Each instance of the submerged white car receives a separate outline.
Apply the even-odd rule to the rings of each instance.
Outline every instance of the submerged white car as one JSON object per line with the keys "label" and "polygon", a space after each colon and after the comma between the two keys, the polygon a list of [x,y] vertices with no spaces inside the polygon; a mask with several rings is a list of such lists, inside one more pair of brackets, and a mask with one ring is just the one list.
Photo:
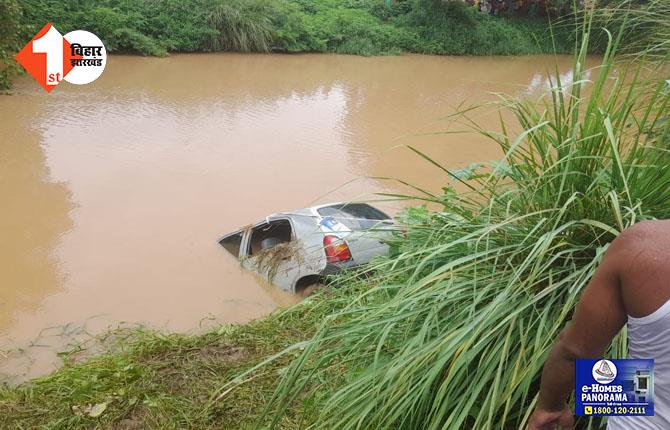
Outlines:
{"label": "submerged white car", "polygon": [[326,276],[367,263],[374,257],[387,254],[389,249],[385,241],[391,236],[395,223],[383,212],[365,203],[333,203],[288,212],[269,215],[262,221],[223,236],[219,242],[225,249],[238,258],[246,269],[254,271],[267,278],[269,282],[286,291],[305,295]]}

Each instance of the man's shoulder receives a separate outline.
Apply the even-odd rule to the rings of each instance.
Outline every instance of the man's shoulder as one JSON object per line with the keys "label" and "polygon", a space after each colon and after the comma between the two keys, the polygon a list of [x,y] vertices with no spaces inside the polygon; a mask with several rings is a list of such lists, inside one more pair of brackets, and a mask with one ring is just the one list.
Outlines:
{"label": "man's shoulder", "polygon": [[653,233],[661,232],[670,233],[670,219],[668,220],[648,220],[639,222],[631,226],[624,230],[622,234],[641,235],[643,236],[648,234]]}
{"label": "man's shoulder", "polygon": [[670,220],[656,220],[637,223],[623,231],[610,245],[607,252],[607,258],[610,262],[609,269],[621,275],[634,275],[638,272],[660,269],[668,271],[670,267]]}
{"label": "man's shoulder", "polygon": [[651,220],[637,223],[623,231],[612,244],[620,251],[629,252],[639,251],[641,249],[648,249],[656,245],[666,246],[667,242],[670,237],[670,220]]}
{"label": "man's shoulder", "polygon": [[617,277],[628,315],[643,316],[650,314],[667,300],[670,286],[667,281],[670,277],[670,221],[666,220],[641,222],[627,229],[613,242],[608,250],[608,254],[612,255],[610,267]]}

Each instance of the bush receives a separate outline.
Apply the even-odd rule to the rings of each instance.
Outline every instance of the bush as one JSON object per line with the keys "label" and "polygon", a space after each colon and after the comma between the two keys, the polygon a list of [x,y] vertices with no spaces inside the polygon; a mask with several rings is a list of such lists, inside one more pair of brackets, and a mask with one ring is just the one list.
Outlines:
{"label": "bush", "polygon": [[159,0],[155,1],[145,0],[139,3],[141,7],[139,13],[147,18],[142,21],[142,26],[137,29],[155,40],[168,51],[187,52],[206,51],[210,40],[218,35],[218,31],[207,23],[208,12],[212,9],[209,2],[202,0]]}
{"label": "bush", "polygon": [[63,33],[78,29],[86,29],[98,35],[110,52],[118,51],[135,52],[147,55],[164,55],[168,51],[199,51],[207,49],[209,40],[219,32],[207,25],[206,18],[206,11],[211,9],[207,0],[139,0],[131,2],[121,2],[113,0],[84,0],[78,1],[34,0],[20,0],[24,11],[24,39],[28,40],[47,22],[51,22]]}
{"label": "bush", "polygon": [[[422,44],[419,51],[434,54],[465,55],[511,55],[555,52],[549,28],[549,22],[543,19],[499,18],[482,13],[462,2],[446,2],[439,0],[416,0],[411,12],[397,19],[400,25],[418,29]],[[559,52],[572,52],[572,43],[565,43],[566,32],[561,30],[557,39],[558,43],[555,50]]]}
{"label": "bush", "polygon": [[405,29],[382,23],[364,11],[353,9],[331,9],[314,17],[315,25],[319,32],[319,37],[327,41],[327,50],[341,53],[365,55],[395,54],[405,51],[412,51],[419,43],[417,35]]}
{"label": "bush", "polygon": [[106,45],[111,52],[115,51],[128,52],[136,52],[144,55],[155,56],[162,56],[167,55],[167,50],[153,39],[140,33],[136,30],[126,27],[122,27],[113,31],[110,38],[111,42]]}
{"label": "bush", "polygon": [[327,50],[328,46],[328,40],[319,29],[317,22],[312,15],[304,12],[295,4],[290,4],[275,16],[276,31],[274,35],[273,46],[273,50],[288,52],[323,52]]}
{"label": "bush", "polygon": [[17,67],[12,57],[13,52],[18,51],[20,42],[18,37],[21,14],[21,9],[16,0],[0,0],[0,90],[5,90],[11,87],[10,77],[17,71]]}
{"label": "bush", "polygon": [[261,0],[226,0],[217,6],[208,16],[208,24],[218,31],[218,36],[212,39],[212,50],[249,52],[251,51],[266,52],[270,50],[275,31],[272,19],[278,9],[274,3]]}
{"label": "bush", "polygon": [[106,48],[110,52],[120,51],[123,52],[136,52],[145,55],[161,56],[166,54],[166,49],[155,40],[139,31],[137,27],[141,26],[144,17],[137,13],[123,13],[108,7],[97,7],[85,14],[82,20],[82,28],[88,29],[94,33],[100,35],[104,35],[103,42]]}
{"label": "bush", "polygon": [[365,55],[395,54],[403,52],[418,52],[438,54],[471,54],[478,55],[553,52],[551,43],[535,44],[535,36],[547,39],[546,22],[539,20],[517,21],[493,18],[478,12],[459,1],[425,0],[400,0],[389,5],[383,0],[141,0],[131,2],[114,0],[20,0],[25,12],[22,38],[28,39],[49,20],[62,32],[78,29],[87,29],[97,34],[111,51],[137,52],[146,55],[163,55],[167,52],[226,51],[334,52]]}

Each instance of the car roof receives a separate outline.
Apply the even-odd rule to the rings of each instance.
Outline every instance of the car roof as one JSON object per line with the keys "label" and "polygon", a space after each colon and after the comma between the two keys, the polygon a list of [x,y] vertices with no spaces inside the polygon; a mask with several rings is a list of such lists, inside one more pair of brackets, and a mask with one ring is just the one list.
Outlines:
{"label": "car roof", "polygon": [[299,216],[319,216],[318,209],[330,206],[337,205],[346,204],[343,202],[332,202],[329,203],[308,207],[298,209],[290,211],[274,213],[266,217],[269,219],[282,217]]}
{"label": "car roof", "polygon": [[[246,229],[251,228],[268,221],[282,218],[303,217],[315,218],[320,216],[318,210],[322,208],[336,205],[353,204],[353,202],[332,202],[323,204],[297,209],[290,211],[273,213],[258,221],[229,233],[221,237],[219,240],[220,241],[230,236],[240,233]],[[356,202],[355,204],[362,204],[370,206],[369,204]]]}

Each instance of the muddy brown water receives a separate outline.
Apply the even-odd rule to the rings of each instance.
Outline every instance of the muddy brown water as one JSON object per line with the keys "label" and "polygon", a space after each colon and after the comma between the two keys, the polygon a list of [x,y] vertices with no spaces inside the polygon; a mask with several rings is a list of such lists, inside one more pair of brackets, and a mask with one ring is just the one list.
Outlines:
{"label": "muddy brown water", "polygon": [[[14,383],[48,372],[61,363],[56,353],[87,334],[122,324],[143,324],[153,328],[190,332],[222,322],[244,322],[296,301],[246,272],[216,244],[217,236],[272,213],[324,202],[370,197],[372,192],[407,192],[396,183],[368,177],[396,177],[435,191],[449,182],[443,173],[401,146],[414,144],[450,168],[498,158],[500,150],[478,137],[459,134],[435,134],[449,127],[443,119],[460,105],[492,100],[491,91],[533,96],[547,89],[546,73],[558,62],[560,74],[570,78],[570,57],[495,57],[489,58],[410,56],[369,58],[331,55],[266,55],[202,54],[155,58],[112,56],[102,77],[92,85],[76,86],[64,83],[48,95],[27,75],[17,80],[13,96],[0,96],[0,350],[0,379]],[[487,107],[474,117],[483,124],[496,125],[497,115]],[[387,211],[397,209],[397,204],[385,204]]]}

